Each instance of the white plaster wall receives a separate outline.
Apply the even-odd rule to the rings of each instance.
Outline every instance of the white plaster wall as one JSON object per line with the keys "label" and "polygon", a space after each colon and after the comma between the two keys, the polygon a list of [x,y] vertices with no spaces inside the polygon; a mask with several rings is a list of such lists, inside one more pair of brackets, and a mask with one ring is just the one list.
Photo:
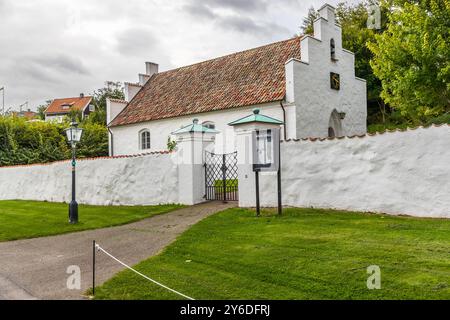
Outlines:
{"label": "white plaster wall", "polygon": [[[381,135],[318,141],[282,142],[282,182],[283,204],[288,206],[305,207],[332,208],[357,211],[378,212],[392,214],[403,214],[424,217],[443,217],[450,218],[450,125],[444,125],[440,127],[421,128],[404,132],[385,133]],[[266,206],[276,206],[276,176],[263,175],[261,179],[261,203]]]}
{"label": "white plaster wall", "polygon": [[107,115],[107,121],[108,125],[112,120],[114,120],[119,113],[125,108],[127,104],[123,102],[112,101],[108,98],[106,99]]}
{"label": "white plaster wall", "polygon": [[[293,59],[287,62],[286,66],[287,88],[286,100],[296,105],[297,138],[314,137],[327,137],[330,116],[333,110],[346,113],[346,118],[342,121],[343,135],[362,134],[366,132],[367,105],[366,98],[366,81],[355,77],[354,54],[342,48],[341,27],[334,22],[319,18],[314,25],[315,37],[306,36],[301,41],[301,61]],[[339,91],[330,88],[330,72],[339,73],[341,85]],[[330,53],[330,41],[332,37],[335,41],[337,61],[332,61]]]}
{"label": "white plaster wall", "polygon": [[47,122],[51,122],[62,123],[66,115],[46,115],[45,117],[45,121]]}
{"label": "white plaster wall", "polygon": [[[109,158],[79,161],[77,163],[77,201],[80,203],[96,205],[148,205],[168,203],[178,203],[178,173],[176,163],[173,159],[173,154],[153,154],[144,156],[121,158]],[[7,167],[0,168],[0,200],[10,200],[15,199],[48,201],[53,202],[71,202],[71,165],[69,160],[52,164],[27,166]]]}
{"label": "white plaster wall", "polygon": [[[124,90],[125,100],[129,102],[133,99],[136,94],[142,89],[142,86],[140,85],[133,84],[129,83],[125,83],[124,86]],[[112,119],[114,119],[113,116]]]}
{"label": "white plaster wall", "polygon": [[[251,114],[254,108],[260,108],[262,114],[283,120],[283,113],[279,102],[270,104],[258,105],[231,109],[185,116],[181,117],[158,120],[129,125],[114,127],[110,128],[113,133],[114,149],[114,155],[137,154],[147,152],[140,149],[139,142],[139,132],[144,129],[149,129],[151,136],[151,151],[159,151],[167,149],[167,140],[171,133],[182,127],[192,123],[194,118],[199,119],[199,123],[210,121],[215,122],[216,128],[221,133],[216,136],[216,153],[223,153],[233,152],[236,150],[235,143],[235,134],[233,128],[227,125],[231,122]],[[291,105],[285,106],[287,122],[288,138],[295,138],[295,106]]]}

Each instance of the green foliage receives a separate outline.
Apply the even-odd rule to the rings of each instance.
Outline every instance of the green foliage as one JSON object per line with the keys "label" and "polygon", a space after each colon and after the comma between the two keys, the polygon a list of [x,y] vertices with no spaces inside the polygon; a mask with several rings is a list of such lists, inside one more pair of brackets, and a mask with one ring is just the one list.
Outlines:
{"label": "green foliage", "polygon": [[104,156],[108,156],[108,132],[106,127],[97,123],[84,123],[79,126],[84,129],[81,141],[77,145],[77,157],[82,158],[97,157]]}
{"label": "green foliage", "polygon": [[174,151],[177,145],[177,142],[172,140],[170,136],[168,138],[167,145],[167,149],[170,151]]}
{"label": "green foliage", "polygon": [[[12,117],[0,117],[0,166],[24,164],[43,163],[67,159],[71,157],[70,147],[68,144],[64,130],[70,126],[68,122],[63,123],[29,122],[22,118]],[[108,136],[106,127],[96,124],[91,124],[87,123],[80,126],[84,129],[82,139],[77,148],[77,155],[79,158],[90,157],[95,157],[108,155]]]}
{"label": "green foliage", "polygon": [[307,16],[303,19],[302,24],[300,28],[302,34],[304,34],[313,35],[314,31],[313,26],[314,20],[315,20],[319,17],[319,13],[313,8],[315,7],[311,7],[308,9],[308,13]]}
{"label": "green foliage", "polygon": [[69,111],[69,115],[68,113],[67,117],[66,121],[70,122],[75,121],[78,123],[80,123],[81,122],[83,118],[83,114],[82,110],[79,110],[72,108]]}
{"label": "green foliage", "polygon": [[40,120],[45,120],[45,115],[44,113],[46,109],[47,109],[51,102],[51,100],[47,100],[45,104],[38,106],[37,109],[38,116]]}
{"label": "green foliage", "polygon": [[[385,123],[373,124],[369,125],[367,129],[369,133],[382,132],[388,130],[401,129],[405,129],[408,127],[414,126],[415,124],[407,122],[401,114],[400,111],[395,111],[390,114],[388,121]],[[422,122],[421,125],[425,126],[429,126],[433,124],[450,124],[450,112],[445,114],[434,117],[431,117]]]}
{"label": "green foliage", "polygon": [[[108,131],[106,125],[106,98],[120,99],[124,99],[123,86],[118,82],[107,82],[105,87],[95,91],[93,95],[92,105],[93,103],[97,111],[91,113],[88,117],[82,120],[82,111],[71,109],[69,115],[65,118],[64,123],[26,122],[25,119],[14,117],[0,117],[0,166],[24,164],[43,163],[67,159],[71,158],[71,151],[66,138],[65,129],[69,127],[71,120],[77,121],[84,130],[81,141],[77,146],[77,158],[108,156]],[[38,107],[39,118],[45,119],[44,112],[48,105],[52,101],[47,101],[46,104]],[[172,142],[174,148],[176,142]]]}
{"label": "green foliage", "polygon": [[368,118],[369,123],[378,122],[383,119],[385,111],[385,106],[380,98],[381,86],[381,82],[374,74],[369,62],[374,56],[367,46],[367,43],[375,40],[375,35],[383,32],[386,26],[386,16],[383,11],[381,25],[381,30],[376,30],[367,28],[368,12],[368,8],[372,1],[366,1],[361,3],[350,5],[345,3],[341,3],[337,6],[336,11],[337,18],[342,28],[342,41],[343,48],[349,50],[355,54],[355,75],[366,80],[367,84]]}
{"label": "green foliage", "polygon": [[24,119],[15,117],[0,117],[0,166],[46,162],[66,159],[70,157],[70,151],[65,139],[63,126],[61,125],[39,122],[28,123]]}
{"label": "green foliage", "polygon": [[449,41],[450,25],[450,0],[424,0],[408,1],[396,0],[384,2],[385,6],[390,8],[389,21],[387,29],[384,33],[377,35],[374,42],[369,43],[369,47],[374,55],[371,64],[375,75],[381,80],[382,86],[381,97],[394,108],[400,111],[402,116],[410,123],[424,123],[428,119],[450,112],[450,45]]}
{"label": "green foliage", "polygon": [[124,93],[123,85],[119,82],[114,82],[108,81],[110,82],[106,82],[106,87],[99,89],[94,92],[93,97],[92,103],[95,107],[96,111],[90,115],[88,121],[92,123],[96,123],[106,125],[106,100],[107,98],[123,100],[125,98]]}

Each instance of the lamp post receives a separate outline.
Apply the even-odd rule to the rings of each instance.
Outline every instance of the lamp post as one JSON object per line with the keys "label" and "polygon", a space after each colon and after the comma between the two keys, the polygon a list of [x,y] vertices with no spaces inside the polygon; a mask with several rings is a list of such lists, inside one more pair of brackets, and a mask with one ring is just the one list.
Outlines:
{"label": "lamp post", "polygon": [[65,130],[68,140],[71,144],[72,150],[72,200],[69,205],[69,223],[74,224],[78,223],[78,205],[76,201],[75,182],[75,178],[76,156],[76,145],[81,139],[83,129],[78,128],[78,123],[73,120],[69,128]]}

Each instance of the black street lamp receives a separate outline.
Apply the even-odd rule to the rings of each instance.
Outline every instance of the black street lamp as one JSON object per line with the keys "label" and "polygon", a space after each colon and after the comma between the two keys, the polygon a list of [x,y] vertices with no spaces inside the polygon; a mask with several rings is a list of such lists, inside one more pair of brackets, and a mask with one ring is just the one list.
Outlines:
{"label": "black street lamp", "polygon": [[72,121],[70,128],[66,129],[67,140],[71,143],[72,151],[72,200],[69,205],[69,221],[72,225],[78,223],[78,205],[76,201],[75,182],[75,178],[76,156],[76,145],[81,139],[83,129],[78,128],[78,122]]}

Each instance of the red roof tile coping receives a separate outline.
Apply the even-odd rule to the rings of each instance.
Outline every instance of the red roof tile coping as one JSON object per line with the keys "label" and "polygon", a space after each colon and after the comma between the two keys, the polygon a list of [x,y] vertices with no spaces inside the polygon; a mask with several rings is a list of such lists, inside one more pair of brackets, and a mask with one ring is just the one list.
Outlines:
{"label": "red roof tile coping", "polygon": [[113,102],[119,103],[128,104],[128,102],[124,100],[118,99],[109,98],[110,101]]}
{"label": "red roof tile coping", "polygon": [[[87,96],[83,97],[68,98],[58,99],[54,99],[44,112],[47,114],[64,114],[69,113],[71,109],[80,110],[82,110],[91,102],[92,98],[91,96]],[[70,105],[69,109],[64,109],[62,105]]]}
{"label": "red roof tile coping", "polygon": [[285,63],[292,58],[300,59],[300,38],[296,37],[245,51],[231,54],[225,56],[153,75],[127,106],[112,122],[109,126],[117,126],[193,114],[279,101],[283,100],[286,92],[285,75]]}
{"label": "red roof tile coping", "polygon": [[412,131],[418,129],[428,129],[432,127],[441,127],[446,125],[450,127],[450,124],[430,124],[432,125],[424,126],[408,127],[405,129],[399,129],[401,128],[393,129],[386,129],[385,131],[372,133],[368,133],[359,135],[345,136],[330,138],[329,137],[325,138],[317,138],[309,137],[311,138],[291,139],[283,140],[280,142],[293,142],[308,141],[312,142],[330,140],[339,140],[346,139],[363,138],[377,136],[382,135],[386,133],[390,133],[401,132]]}
{"label": "red roof tile coping", "polygon": [[[77,162],[83,161],[106,160],[111,159],[109,160],[128,158],[133,158],[149,156],[154,155],[161,155],[170,154],[173,152],[167,151],[153,151],[155,152],[151,152],[131,155],[109,156],[99,157],[83,158],[79,158],[78,157]],[[71,162],[73,160],[69,159],[65,159],[67,160],[60,160],[51,162],[43,163],[26,164],[7,166],[0,166],[0,169],[7,168],[25,167],[40,166],[47,166],[55,164],[67,162]]]}

